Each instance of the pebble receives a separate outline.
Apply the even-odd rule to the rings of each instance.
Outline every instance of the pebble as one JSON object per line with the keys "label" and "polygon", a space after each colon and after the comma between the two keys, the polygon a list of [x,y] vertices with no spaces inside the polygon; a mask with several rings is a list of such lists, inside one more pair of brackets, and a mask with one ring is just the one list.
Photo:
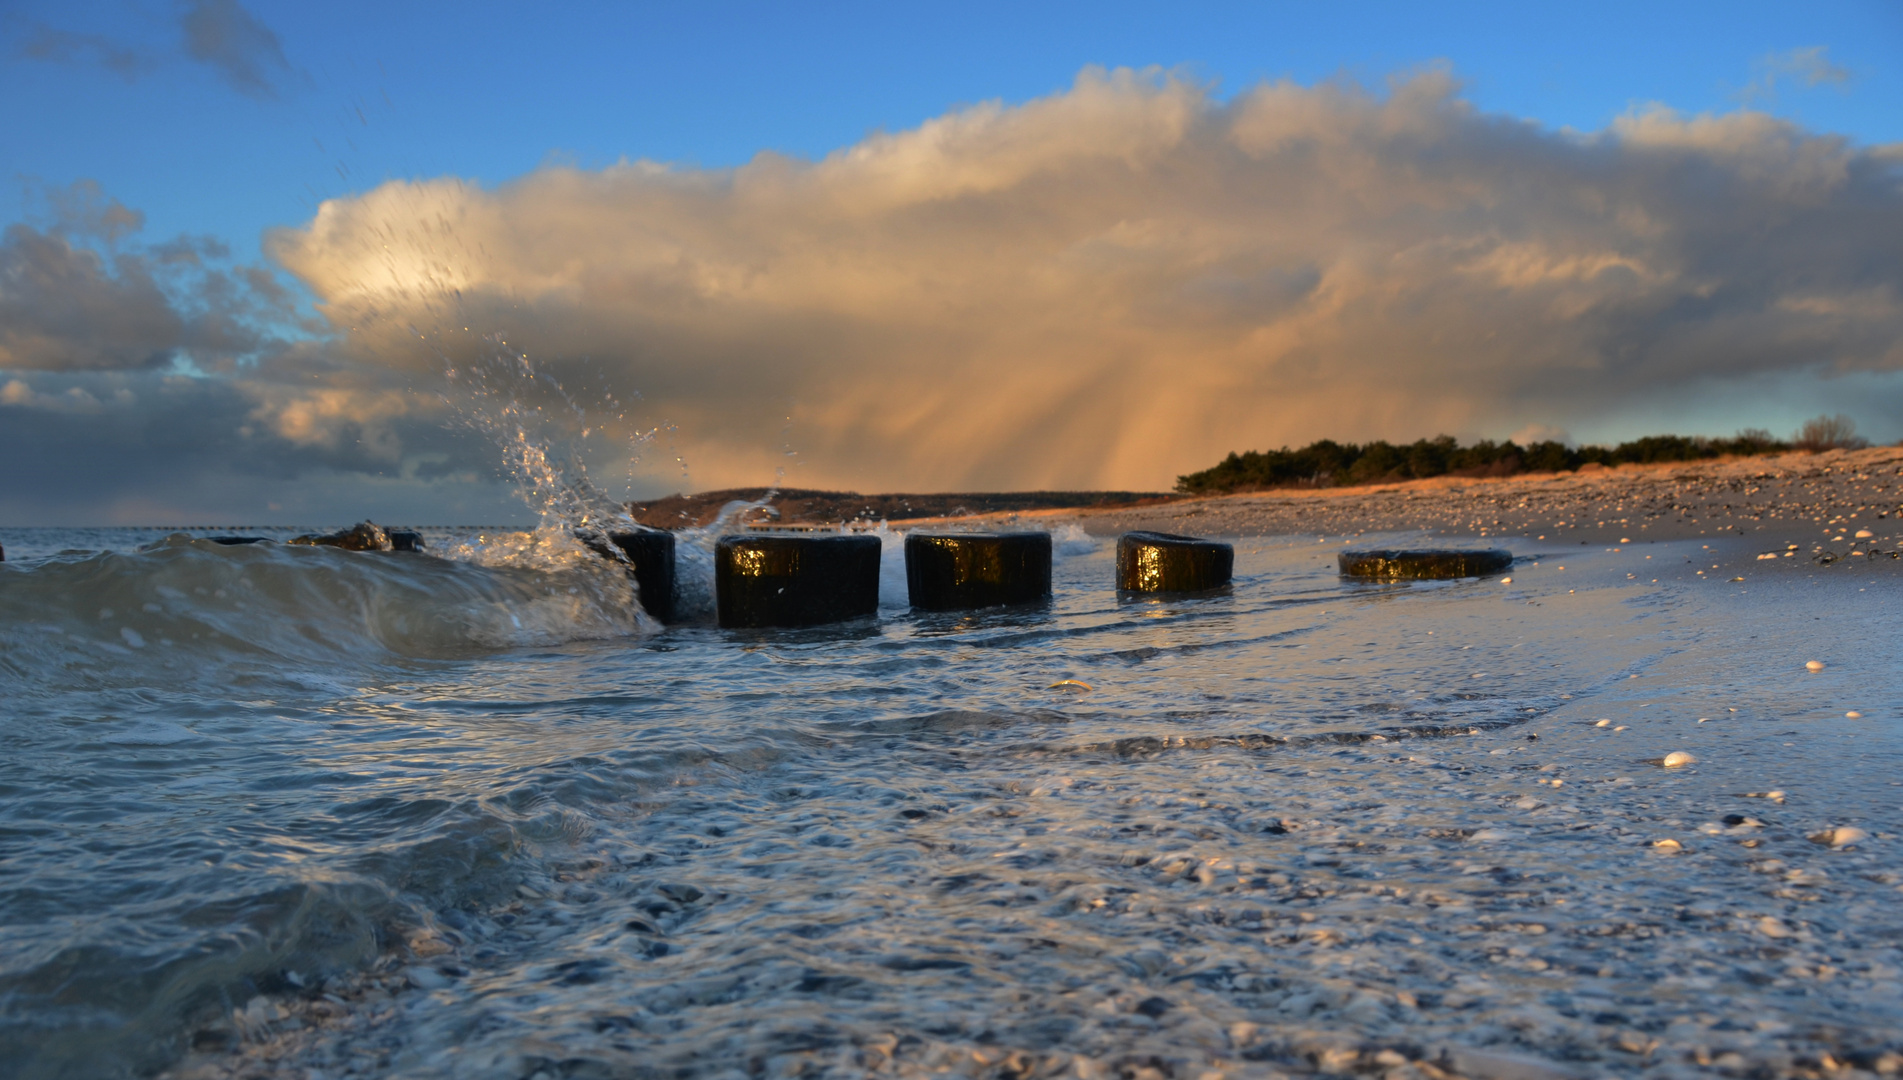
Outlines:
{"label": "pebble", "polygon": [[1825,665],[1822,661],[1812,660],[1805,664],[1806,669],[1812,672],[1824,671]]}
{"label": "pebble", "polygon": [[1837,849],[1845,847],[1868,839],[1868,832],[1858,828],[1845,826],[1839,826],[1822,830],[1807,836],[1811,842]]}
{"label": "pebble", "polygon": [[1683,850],[1683,845],[1677,840],[1670,837],[1653,841],[1652,846],[1659,850],[1670,853],[1676,853]]}
{"label": "pebble", "polygon": [[1507,577],[1500,579],[1500,584],[1511,584],[1513,580],[1511,577]]}
{"label": "pebble", "polygon": [[1871,538],[1875,535],[1871,530],[1865,529],[1861,529],[1854,534],[1854,538],[1859,539]]}
{"label": "pebble", "polygon": [[1864,716],[1861,712],[1853,710],[1846,712],[1845,717],[1851,719],[1860,719]]}
{"label": "pebble", "polygon": [[1601,718],[1593,725],[1596,727],[1603,728],[1611,725],[1610,719]]}
{"label": "pebble", "polygon": [[1666,755],[1662,760],[1662,765],[1667,768],[1673,768],[1696,763],[1698,759],[1691,753],[1684,751],[1675,751]]}

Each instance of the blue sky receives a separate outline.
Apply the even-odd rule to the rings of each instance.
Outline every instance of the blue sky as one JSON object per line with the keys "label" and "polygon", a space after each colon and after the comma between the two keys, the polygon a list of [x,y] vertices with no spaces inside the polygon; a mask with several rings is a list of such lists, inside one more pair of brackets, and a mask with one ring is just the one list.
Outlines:
{"label": "blue sky", "polygon": [[1903,4],[1862,3],[661,5],[106,0],[82,5],[16,0],[0,9],[0,230],[0,456],[43,465],[0,484],[0,523],[314,520],[376,514],[413,522],[496,520],[515,506],[469,373],[527,353],[573,400],[518,386],[548,443],[575,446],[614,495],[770,483],[870,490],[1163,486],[1225,452],[1308,440],[1552,434],[1599,442],[1665,430],[1717,434],[1848,410],[1873,438],[1903,437]]}
{"label": "blue sky", "polygon": [[[250,3],[246,8],[278,37],[285,65],[258,64],[266,89],[236,86],[224,70],[184,55],[174,2],[23,3],[11,3],[1,27],[11,47],[0,73],[0,150],[12,175],[0,216],[18,221],[35,213],[34,185],[96,179],[110,195],[146,213],[150,233],[210,233],[249,253],[265,228],[302,223],[321,199],[362,191],[386,179],[451,175],[495,185],[554,160],[595,168],[627,157],[724,168],[766,149],[815,159],[878,130],[903,130],[959,106],[995,99],[1017,103],[1064,89],[1085,65],[1180,68],[1231,93],[1263,79],[1382,81],[1424,65],[1447,64],[1479,108],[1589,131],[1650,102],[1697,114],[1751,106],[1869,143],[1903,141],[1903,6],[1895,3],[1631,3],[979,4],[754,4]],[[21,57],[41,27],[109,40],[138,59],[130,78],[102,65],[99,48],[77,44],[63,63]],[[1778,59],[1818,46],[1847,81],[1810,82]]]}

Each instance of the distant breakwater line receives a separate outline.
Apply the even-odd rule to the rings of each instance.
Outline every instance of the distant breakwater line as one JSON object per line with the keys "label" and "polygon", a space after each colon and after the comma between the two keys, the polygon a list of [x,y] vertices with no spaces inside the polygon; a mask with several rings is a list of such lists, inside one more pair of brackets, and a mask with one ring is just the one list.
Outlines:
{"label": "distant breakwater line", "polygon": [[1091,491],[1048,491],[985,493],[895,494],[862,495],[858,493],[784,488],[723,489],[690,495],[676,494],[629,505],[629,513],[637,523],[660,528],[702,527],[713,522],[724,507],[734,502],[771,504],[749,514],[749,521],[762,516],[776,523],[838,524],[859,521],[897,521],[1062,509],[1105,509],[1146,505],[1169,501],[1180,496],[1157,492]]}

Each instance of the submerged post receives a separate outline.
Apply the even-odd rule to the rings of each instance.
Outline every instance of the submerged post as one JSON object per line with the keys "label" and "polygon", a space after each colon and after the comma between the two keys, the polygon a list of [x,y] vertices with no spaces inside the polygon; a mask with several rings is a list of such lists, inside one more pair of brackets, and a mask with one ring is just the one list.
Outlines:
{"label": "submerged post", "polygon": [[673,621],[676,576],[675,557],[676,539],[673,533],[658,528],[610,532],[608,538],[623,554],[631,565],[641,605],[652,616],[663,623]]}
{"label": "submerged post", "polygon": [[715,548],[715,578],[718,621],[722,628],[803,627],[869,616],[876,614],[882,542],[878,537],[858,535],[792,535],[760,534],[723,536]]}
{"label": "submerged post", "polygon": [[1137,531],[1124,534],[1119,538],[1117,549],[1117,588],[1124,592],[1155,593],[1188,593],[1209,591],[1229,584],[1232,578],[1234,553],[1231,545],[1215,541],[1163,533]]}
{"label": "submerged post", "polygon": [[935,612],[1031,603],[1047,599],[1051,596],[1052,541],[1049,532],[977,533],[913,533],[906,536],[904,548],[909,600],[912,607]]}
{"label": "submerged post", "polygon": [[1483,576],[1507,569],[1514,562],[1512,553],[1502,549],[1474,550],[1442,549],[1345,551],[1337,557],[1341,576],[1386,581],[1436,579],[1453,579]]}
{"label": "submerged post", "polygon": [[620,530],[604,533],[590,529],[577,529],[573,535],[581,544],[603,558],[616,562],[618,550],[637,586],[640,604],[649,615],[662,622],[671,622],[674,616],[675,568],[675,536],[671,532],[643,527],[631,530]]}

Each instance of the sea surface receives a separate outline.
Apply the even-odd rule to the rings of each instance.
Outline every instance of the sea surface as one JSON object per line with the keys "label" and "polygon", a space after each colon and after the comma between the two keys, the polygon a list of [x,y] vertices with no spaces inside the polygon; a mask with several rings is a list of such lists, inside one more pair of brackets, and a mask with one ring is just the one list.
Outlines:
{"label": "sea surface", "polygon": [[501,1078],[952,1074],[996,1077],[1846,1075],[1903,1067],[1903,612],[1893,560],[1768,558],[1742,540],[1583,546],[1507,539],[1520,561],[1499,579],[1383,586],[1339,579],[1339,550],[1421,540],[1409,535],[1241,538],[1232,590],[1194,599],[1130,601],[1112,591],[1113,541],[1060,530],[1052,603],[956,616],[908,612],[898,533],[889,529],[879,617],[806,631],[729,632],[711,625],[710,531],[683,535],[682,625],[645,619],[626,574],[553,531],[429,530],[426,555],[206,541],[212,531],[286,538],[297,530],[0,530],[0,1076],[221,1076]]}

